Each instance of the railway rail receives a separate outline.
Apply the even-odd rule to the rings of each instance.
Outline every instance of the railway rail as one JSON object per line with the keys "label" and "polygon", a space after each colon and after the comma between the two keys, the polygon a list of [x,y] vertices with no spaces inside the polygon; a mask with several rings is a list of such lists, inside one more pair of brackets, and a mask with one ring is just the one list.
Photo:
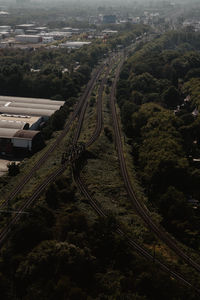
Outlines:
{"label": "railway rail", "polygon": [[0,205],[0,209],[1,209],[8,205],[19,193],[27,183],[34,175],[36,171],[37,170],[43,165],[56,148],[60,142],[61,142],[68,132],[73,122],[78,115],[81,110],[81,109],[85,102],[96,81],[99,77],[102,71],[103,67],[101,66],[93,75],[86,88],[82,96],[76,106],[75,109],[72,114],[61,133],[55,141],[34,165],[31,169],[22,179],[15,187],[8,196]]}
{"label": "railway rail", "polygon": [[194,268],[200,273],[200,265],[196,262],[181,249],[174,240],[170,237],[168,233],[165,232],[163,228],[155,223],[152,219],[149,212],[145,206],[139,201],[133,189],[130,178],[128,172],[125,160],[120,130],[116,109],[115,102],[115,94],[116,86],[120,70],[119,68],[116,75],[112,88],[111,95],[111,107],[113,123],[114,130],[115,140],[118,156],[121,172],[125,185],[128,194],[133,204],[135,209],[140,216],[146,224],[148,228],[150,228],[163,242],[181,258],[189,265]]}
{"label": "railway rail", "polygon": [[[116,233],[117,233],[125,239],[127,243],[132,249],[136,251],[141,255],[148,260],[153,261],[161,269],[169,274],[174,278],[178,280],[185,286],[189,288],[194,289],[197,294],[200,295],[200,290],[192,285],[189,281],[180,274],[174,271],[168,266],[162,262],[153,255],[148,252],[145,248],[141,246],[132,239],[121,229],[119,224],[116,229]],[[90,205],[100,217],[107,217],[107,213],[103,210],[100,204],[92,198],[88,190],[84,181],[80,176],[79,171],[74,170],[74,178],[77,185],[82,194],[87,198]],[[103,123],[102,114],[102,99],[103,91],[100,86],[99,95],[97,105],[97,118],[96,127],[94,133],[86,144],[87,148],[89,146],[97,140],[101,132]],[[113,96],[113,91],[116,87],[116,84],[122,64],[123,64],[123,59],[117,69],[114,83],[113,83],[111,96]],[[76,138],[74,139],[74,143],[77,143],[80,133],[82,126],[78,126],[76,134]],[[83,112],[82,118],[78,119],[81,125],[83,122],[84,114]],[[120,138],[121,140],[121,135]]]}
{"label": "railway rail", "polygon": [[[102,80],[102,84],[100,86],[98,94],[97,105],[96,125],[96,126],[95,130],[93,134],[89,140],[86,144],[86,147],[88,147],[94,143],[96,141],[100,134],[102,129],[103,124],[102,109],[102,103],[104,87],[106,84],[108,79],[109,71],[110,73],[110,69],[108,66],[105,76]],[[112,63],[111,61],[110,63]]]}
{"label": "railway rail", "polygon": [[[80,102],[77,105],[74,112],[65,127],[63,131],[54,144],[45,153],[42,158],[47,159],[49,155],[53,152],[57,144],[61,141],[68,131],[71,124],[79,114],[78,126],[73,141],[75,145],[78,141],[82,126],[87,105],[86,99],[90,96],[92,88],[96,80],[93,78],[92,81],[88,85],[87,90],[81,98]],[[32,205],[32,204],[38,197],[47,185],[51,182],[65,170],[69,161],[67,159],[62,166],[56,170],[37,187],[29,199],[21,206],[19,211],[14,216],[9,223],[0,233],[0,248],[10,232],[14,224],[19,220],[22,211],[23,211]],[[200,295],[200,290],[196,288],[181,275],[173,271],[166,265],[160,261],[133,240],[128,237],[118,226],[116,232],[124,238],[125,238],[129,246],[135,250],[144,257],[149,260],[153,261],[164,271],[169,273],[172,277],[177,279],[183,283],[186,287],[193,288]],[[94,133],[86,144],[87,147],[96,141],[100,134],[102,129],[102,99],[104,87],[106,83],[109,71],[109,67],[100,85],[97,103],[97,124]],[[118,67],[114,83],[112,87],[111,100],[115,134],[115,136],[118,131],[116,141],[119,158],[124,159],[123,154],[122,143],[120,144],[121,138],[114,100],[115,96],[114,91],[122,62]],[[107,215],[105,211],[101,208],[100,204],[93,199],[90,195],[85,184],[77,172],[75,172],[75,180],[80,190],[85,196],[88,199],[89,203],[99,216],[106,217]],[[23,187],[31,177],[27,181],[23,181],[21,186],[10,194],[10,198],[7,199],[6,203],[13,199],[16,195]],[[29,173],[33,174],[40,166],[44,162],[39,160]],[[127,170],[125,164],[125,169],[121,167],[124,179],[129,180]],[[126,185],[129,196],[134,196],[130,192],[132,188],[130,182],[126,181]],[[99,77],[101,73],[96,73],[95,78]],[[121,160],[119,165],[121,166]],[[141,215],[141,213],[137,212]]]}
{"label": "railway rail", "polygon": [[[120,226],[117,226],[116,231],[117,235],[118,234],[125,239],[127,243],[130,247],[131,248],[136,251],[142,256],[146,259],[150,261],[155,263],[160,269],[167,273],[172,277],[175,279],[179,280],[183,285],[189,288],[194,289],[197,294],[200,295],[200,290],[192,285],[187,279],[177,272],[174,271],[168,266],[162,262],[153,255],[148,252],[145,248],[141,246],[132,239],[121,229],[120,230]],[[75,180],[77,185],[79,189],[86,198],[87,198],[90,205],[100,217],[107,217],[107,215],[105,211],[101,208],[100,204],[93,199],[90,194],[84,182],[81,177],[77,174],[75,176]]]}
{"label": "railway rail", "polygon": [[[66,170],[66,166],[69,162],[68,158],[62,165],[62,166],[58,168],[52,173],[40,184],[36,187],[32,194],[18,210],[17,212],[14,212],[14,215],[6,226],[2,230],[0,233],[0,249],[8,235],[13,227],[17,222],[20,218],[23,211],[30,207],[43,191],[54,179],[62,174]],[[88,85],[87,90],[82,97],[75,110],[73,114],[60,135],[56,141],[50,148],[54,150],[58,143],[58,141],[60,142],[68,132],[70,125],[75,119],[79,115],[78,125],[73,141],[75,145],[78,140],[82,125],[85,113],[88,103],[87,99],[90,97],[95,83],[104,70],[105,65],[99,69],[95,74],[95,76]],[[42,166],[38,164],[39,160],[29,173],[29,177],[27,181],[25,176],[21,183],[23,186],[20,185],[18,189],[17,188],[10,194],[10,198],[0,207],[3,208],[16,196],[16,194],[20,192],[23,187],[28,181],[33,175],[36,170],[37,170],[36,166]],[[46,158],[47,152],[49,156],[53,152],[48,149],[42,157]],[[103,80],[98,90],[102,90],[105,83]],[[107,71],[105,76],[107,76]],[[98,98],[100,102],[100,100],[102,99]]]}

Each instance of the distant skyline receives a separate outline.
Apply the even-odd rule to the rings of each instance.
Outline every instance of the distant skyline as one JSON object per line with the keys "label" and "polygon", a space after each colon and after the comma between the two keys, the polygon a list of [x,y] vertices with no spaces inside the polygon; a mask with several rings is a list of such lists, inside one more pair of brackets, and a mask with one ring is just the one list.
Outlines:
{"label": "distant skyline", "polygon": [[2,6],[19,5],[24,5],[23,2],[26,3],[31,6],[39,5],[43,7],[48,7],[48,4],[50,7],[55,6],[60,6],[69,4],[70,5],[74,5],[76,8],[78,4],[80,7],[89,6],[94,7],[98,7],[102,6],[107,7],[111,6],[116,7],[116,6],[121,7],[131,7],[135,5],[139,6],[142,5],[147,5],[147,6],[151,5],[156,6],[156,3],[163,4],[167,2],[169,3],[182,4],[188,7],[191,5],[191,7],[194,7],[195,3],[198,7],[199,5],[199,0],[190,0],[189,4],[187,0],[170,0],[172,1],[166,0],[122,0],[124,1],[118,0],[0,0],[0,5]]}

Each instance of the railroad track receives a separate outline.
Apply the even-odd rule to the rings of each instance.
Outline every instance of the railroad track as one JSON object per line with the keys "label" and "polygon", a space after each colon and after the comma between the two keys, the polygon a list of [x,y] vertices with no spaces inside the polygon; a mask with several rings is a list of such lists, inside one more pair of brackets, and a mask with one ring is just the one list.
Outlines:
{"label": "railroad track", "polygon": [[32,205],[33,203],[43,191],[47,186],[50,183],[57,177],[61,175],[64,171],[66,169],[66,165],[62,165],[62,167],[61,167],[56,170],[41,183],[35,190],[29,199],[19,208],[17,212],[14,212],[14,215],[9,222],[2,230],[0,233],[0,248],[2,247],[4,242],[8,236],[12,229],[14,225],[18,222],[21,217],[22,213]]}
{"label": "railroad track", "polygon": [[[52,173],[40,184],[36,187],[32,194],[18,210],[11,219],[9,223],[4,227],[0,233],[0,248],[1,248],[5,240],[13,227],[13,225],[17,223],[21,216],[23,211],[29,208],[33,203],[37,199],[47,186],[65,171],[66,167],[70,160],[67,160],[62,166],[58,168]],[[95,76],[92,81],[88,85],[87,90],[82,97],[69,121],[66,125],[63,131],[53,145],[52,149],[54,150],[57,145],[64,137],[68,133],[69,127],[79,114],[78,124],[76,132],[74,136],[73,143],[74,145],[78,140],[88,102],[89,96],[90,98],[95,83],[102,73],[105,68],[100,68],[95,74]],[[22,185],[11,194],[9,199],[0,207],[2,208],[8,204],[10,200],[14,198],[21,190],[28,180],[25,177],[26,181],[22,180],[23,187]],[[37,169],[35,166],[38,166],[38,161],[29,173],[31,177]],[[102,90],[105,83],[103,80],[101,84],[99,90]],[[49,155],[53,152],[48,150],[43,157],[47,158],[46,157],[47,152]],[[105,76],[107,76],[107,71]],[[100,98],[98,97],[98,98],[100,102]]]}
{"label": "railroad track", "polygon": [[[4,229],[0,234],[0,247],[2,246],[3,242],[6,238],[10,232],[13,226],[20,218],[21,214],[25,209],[29,208],[32,204],[46,187],[50,183],[66,169],[68,161],[56,170],[38,186],[30,198],[22,205],[20,209],[11,220],[9,224]],[[144,257],[149,260],[153,261],[164,271],[170,273],[170,275],[182,282],[186,286],[195,289],[197,293],[200,293],[198,289],[193,287],[191,283],[186,280],[183,276],[173,271],[167,266],[161,262],[133,240],[131,239],[118,227],[116,230],[116,232],[127,240],[128,245],[139,253]],[[94,133],[86,145],[89,146],[96,141],[99,136],[101,132],[102,126],[102,99],[103,91],[106,81],[106,77],[108,74],[108,70],[105,77],[102,81],[99,91],[98,99],[97,104],[97,124]],[[82,193],[87,197],[90,204],[99,216],[106,217],[107,215],[100,206],[99,203],[92,199],[84,183],[78,174],[76,174],[75,179],[78,186]],[[80,112],[78,125],[76,133],[74,137],[73,144],[77,143],[80,134],[85,113],[87,106],[86,100],[82,105],[78,105],[76,113],[74,112],[71,118],[73,121]],[[90,97],[91,89],[89,89],[86,98]],[[67,123],[63,131],[67,130],[69,122]],[[119,66],[117,73],[116,78],[118,78],[120,68]],[[114,82],[113,86],[116,86],[116,82]],[[60,139],[62,140],[64,136]],[[63,135],[61,134],[59,137]]]}
{"label": "railroad track", "polygon": [[[186,287],[194,289],[197,294],[200,295],[200,290],[192,285],[189,281],[180,274],[174,271],[168,266],[159,260],[153,255],[148,252],[145,248],[141,246],[132,239],[121,229],[119,224],[116,229],[116,233],[123,237],[131,248],[136,251],[141,255],[148,260],[152,261],[161,269],[169,274],[169,275],[178,280]],[[74,178],[77,185],[82,194],[87,198],[90,205],[100,217],[107,217],[107,213],[103,209],[99,203],[92,198],[88,190],[84,181],[80,176],[79,171],[74,170]],[[98,99],[97,104],[97,119],[95,131],[89,140],[86,144],[87,147],[93,144],[98,138],[101,132],[103,124],[102,111],[102,100],[103,90],[102,86],[100,86]],[[74,143],[77,143],[81,130],[85,112],[84,112],[79,120],[80,124],[77,129],[77,131],[74,139]],[[116,84],[122,64],[123,64],[123,60],[122,60],[117,70],[114,83],[113,83],[111,96],[113,97],[113,91],[116,87]],[[104,84],[107,82],[103,80]],[[121,141],[121,135],[120,138]]]}
{"label": "railroad track", "polygon": [[15,187],[8,196],[0,205],[0,209],[2,209],[8,205],[19,193],[27,183],[34,175],[37,170],[46,162],[49,157],[53,152],[66,135],[68,132],[73,122],[78,115],[80,111],[92,89],[93,88],[96,81],[99,77],[102,71],[103,66],[102,68],[101,66],[95,73],[92,77],[87,86],[80,100],[76,106],[74,111],[65,126],[62,132],[55,141],[41,157],[34,165],[31,169],[22,179]]}
{"label": "railroad track", "polygon": [[[148,252],[145,248],[141,246],[128,236],[120,227],[121,226],[117,226],[115,232],[125,239],[128,245],[135,251],[136,251],[142,256],[146,259],[150,261],[155,263],[160,269],[167,273],[172,277],[175,279],[179,280],[183,285],[189,288],[192,288],[199,296],[200,294],[200,290],[192,285],[186,278],[177,272],[174,271],[168,266],[162,262],[153,255]],[[92,198],[84,182],[81,177],[77,173],[75,176],[75,180],[77,185],[79,189],[86,198],[87,198],[90,205],[100,217],[106,217],[108,216],[106,212],[102,209],[99,203]]]}
{"label": "railroad track", "polygon": [[97,106],[96,125],[95,130],[93,134],[89,140],[86,144],[86,147],[88,147],[94,143],[96,141],[100,134],[102,129],[103,124],[102,109],[102,103],[104,87],[106,85],[109,73],[110,73],[110,68],[108,68],[104,78],[102,79],[102,83],[100,86],[98,94],[97,105]]}
{"label": "railroad track", "polygon": [[118,73],[116,75],[114,83],[112,87],[111,96],[111,107],[113,122],[115,141],[118,153],[118,157],[122,176],[124,181],[127,192],[133,204],[135,209],[140,216],[146,224],[148,228],[150,228],[163,242],[181,258],[189,265],[196,269],[200,273],[200,265],[197,263],[185,253],[183,251],[171,237],[164,230],[164,229],[155,223],[153,221],[147,209],[138,199],[133,189],[127,169],[126,163],[125,161],[122,142],[119,124],[118,122],[118,118],[116,110],[115,101],[115,94],[117,79],[119,75],[120,69],[118,69]]}

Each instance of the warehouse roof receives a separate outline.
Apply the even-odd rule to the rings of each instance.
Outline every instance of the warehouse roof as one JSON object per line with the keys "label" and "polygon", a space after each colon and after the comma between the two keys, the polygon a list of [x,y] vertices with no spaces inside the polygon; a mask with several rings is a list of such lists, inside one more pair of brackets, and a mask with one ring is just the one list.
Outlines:
{"label": "warehouse roof", "polygon": [[0,128],[4,128],[17,129],[26,129],[24,128],[28,129],[29,128],[29,124],[25,122],[21,121],[9,120],[4,119],[0,119]]}
{"label": "warehouse roof", "polygon": [[62,101],[50,100],[51,99],[35,98],[20,97],[4,96],[0,96],[0,101],[8,102],[12,102],[29,103],[45,104],[48,105],[56,105],[61,106],[66,102]]}
{"label": "warehouse roof", "polygon": [[39,35],[35,35],[31,34],[33,35],[29,34],[28,35],[26,34],[22,34],[20,35],[16,35],[16,38],[37,38],[41,37]]}
{"label": "warehouse roof", "polygon": [[11,107],[1,106],[0,109],[0,113],[6,114],[21,115],[35,116],[39,116],[50,117],[56,109],[54,110],[43,109],[39,109],[15,107]]}
{"label": "warehouse roof", "polygon": [[33,139],[36,135],[40,134],[40,131],[26,130],[12,129],[4,128],[0,128],[0,138],[16,138],[29,139]]}
{"label": "warehouse roof", "polygon": [[15,102],[10,102],[4,103],[4,101],[0,102],[0,107],[4,106],[7,107],[15,107],[26,108],[41,109],[45,109],[52,110],[54,111],[59,109],[60,107],[60,105],[53,105],[47,104],[49,105],[43,104],[29,103],[25,102],[27,103]]}
{"label": "warehouse roof", "polygon": [[4,137],[7,138],[11,138],[15,135],[18,130],[19,132],[19,129],[2,128],[0,128],[0,138]]}
{"label": "warehouse roof", "polygon": [[24,116],[9,114],[0,114],[0,123],[3,120],[9,121],[20,122],[29,123],[30,126],[35,123],[41,118],[37,116]]}
{"label": "warehouse roof", "polygon": [[13,137],[22,138],[31,139],[38,134],[40,134],[40,133],[39,131],[27,130],[18,130],[14,135]]}
{"label": "warehouse roof", "polygon": [[70,42],[66,42],[64,45],[67,47],[73,48],[77,48],[82,47],[82,46],[91,44],[91,42],[85,42],[77,41],[74,41]]}
{"label": "warehouse roof", "polygon": [[36,25],[34,24],[30,23],[32,24],[20,24],[16,26],[18,27],[22,27],[26,28],[33,27]]}

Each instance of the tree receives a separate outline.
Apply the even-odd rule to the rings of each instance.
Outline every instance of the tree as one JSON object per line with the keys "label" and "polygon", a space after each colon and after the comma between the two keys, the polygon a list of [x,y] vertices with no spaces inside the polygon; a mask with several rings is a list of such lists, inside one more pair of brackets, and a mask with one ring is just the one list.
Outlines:
{"label": "tree", "polygon": [[8,172],[9,176],[15,176],[20,173],[19,163],[18,165],[16,162],[11,162],[13,163],[10,163],[6,166],[8,166]]}
{"label": "tree", "polygon": [[162,97],[164,104],[167,108],[176,108],[179,103],[180,105],[180,96],[178,90],[173,86],[172,86],[167,89],[167,90],[163,92]]}
{"label": "tree", "polygon": [[139,92],[149,93],[154,92],[160,91],[159,90],[159,83],[151,74],[147,73],[143,73],[142,75],[134,76],[131,81],[130,83],[131,87],[131,90],[135,90]]}
{"label": "tree", "polygon": [[[131,118],[133,113],[137,111],[138,109],[138,107],[134,102],[130,101],[126,101],[122,107],[121,110],[121,114],[122,122],[124,127],[125,133],[129,136],[133,135],[132,134],[132,120]],[[136,98],[139,97],[137,98],[141,97],[137,95],[136,94]]]}
{"label": "tree", "polygon": [[60,242],[53,240],[49,241],[44,241],[34,249],[29,254],[21,263],[18,268],[16,275],[17,283],[17,297],[25,297],[30,290],[37,295],[37,290],[39,289],[42,298],[55,299],[56,297],[56,292],[58,288],[58,283],[61,284],[60,280],[67,276],[73,284],[71,285],[69,290],[64,292],[73,295],[84,294],[81,290],[82,285],[85,287],[90,285],[92,275],[95,261],[95,257],[91,255],[90,250],[85,247],[81,249],[75,245],[65,242]]}

